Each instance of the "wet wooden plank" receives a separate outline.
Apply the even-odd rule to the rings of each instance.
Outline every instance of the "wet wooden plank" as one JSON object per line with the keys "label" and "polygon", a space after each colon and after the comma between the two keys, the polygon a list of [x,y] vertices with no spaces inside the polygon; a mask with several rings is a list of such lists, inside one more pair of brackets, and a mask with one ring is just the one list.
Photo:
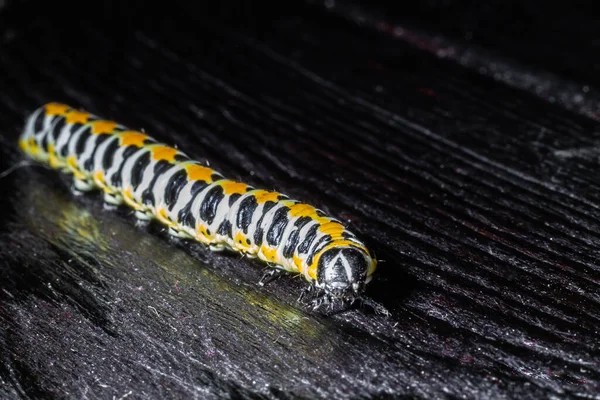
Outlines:
{"label": "wet wooden plank", "polygon": [[600,98],[595,70],[597,26],[593,21],[594,14],[584,3],[574,7],[566,7],[561,3],[494,1],[486,2],[485,6],[477,6],[468,2],[453,2],[437,1],[402,3],[379,1],[366,3],[349,0],[332,1],[326,0],[307,0],[307,2],[333,16],[339,17],[398,41],[403,42],[442,59],[451,61],[482,75],[527,92],[598,121],[600,117],[598,105]]}
{"label": "wet wooden plank", "polygon": [[[391,310],[389,319],[360,309],[326,318],[296,304],[303,281],[289,277],[261,288],[256,284],[265,266],[235,255],[212,254],[200,245],[170,239],[157,227],[140,226],[127,210],[104,210],[98,196],[73,196],[67,183],[51,170],[23,168],[2,179],[0,246],[0,356],[0,392],[4,397],[175,398],[183,397],[302,398],[346,398],[407,395],[426,397],[580,397],[598,390],[598,185],[592,175],[597,163],[596,121],[411,46],[300,3],[272,7],[264,15],[248,5],[240,13],[215,4],[204,14],[174,7],[169,18],[158,18],[152,6],[138,19],[139,3],[73,19],[49,5],[32,17],[27,6],[13,6],[4,17],[6,39],[0,53],[0,112],[2,169],[20,160],[15,143],[25,115],[44,101],[58,100],[81,106],[172,143],[228,175],[265,188],[274,188],[323,208],[347,222],[384,261],[368,293]],[[109,15],[118,29],[107,29],[105,18]]]}

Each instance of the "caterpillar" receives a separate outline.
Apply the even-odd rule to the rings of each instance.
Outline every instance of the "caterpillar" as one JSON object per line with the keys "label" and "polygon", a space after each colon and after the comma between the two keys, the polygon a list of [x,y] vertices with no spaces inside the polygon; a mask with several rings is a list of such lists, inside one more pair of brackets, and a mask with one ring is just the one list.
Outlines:
{"label": "caterpillar", "polygon": [[321,210],[277,192],[259,189],[241,182],[227,179],[220,173],[197,161],[193,160],[180,150],[157,141],[143,132],[131,130],[117,123],[61,103],[53,102],[41,106],[28,117],[19,140],[19,146],[23,152],[33,159],[68,174],[73,174],[73,189],[82,193],[96,189],[102,192],[106,203],[112,205],[125,204],[135,211],[135,216],[142,220],[157,220],[166,226],[171,235],[204,243],[214,251],[228,250],[239,252],[251,258],[256,257],[274,267],[260,280],[261,284],[285,271],[302,275],[309,284],[300,297],[311,292],[314,309],[326,304],[353,302],[361,297],[376,268],[377,261],[365,245],[338,220],[328,216]]}

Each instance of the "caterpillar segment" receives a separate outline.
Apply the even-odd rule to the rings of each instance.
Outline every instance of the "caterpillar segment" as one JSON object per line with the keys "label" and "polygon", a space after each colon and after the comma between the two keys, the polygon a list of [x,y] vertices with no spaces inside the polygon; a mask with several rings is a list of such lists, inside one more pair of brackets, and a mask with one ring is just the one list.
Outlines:
{"label": "caterpillar segment", "polygon": [[32,113],[27,120],[19,142],[20,148],[33,159],[47,164],[53,168],[73,175],[74,188],[78,191],[102,190],[105,203],[113,205],[125,204],[135,211],[136,217],[143,220],[156,220],[168,227],[171,235],[204,243],[214,251],[229,250],[236,251],[252,258],[256,257],[281,271],[300,274],[311,284],[307,289],[315,294],[315,305],[340,300],[345,301],[359,299],[376,268],[376,261],[364,244],[339,221],[310,205],[291,199],[280,193],[258,189],[240,182],[227,179],[218,172],[189,158],[186,154],[170,146],[158,142],[143,132],[139,132],[61,103],[48,103]]}

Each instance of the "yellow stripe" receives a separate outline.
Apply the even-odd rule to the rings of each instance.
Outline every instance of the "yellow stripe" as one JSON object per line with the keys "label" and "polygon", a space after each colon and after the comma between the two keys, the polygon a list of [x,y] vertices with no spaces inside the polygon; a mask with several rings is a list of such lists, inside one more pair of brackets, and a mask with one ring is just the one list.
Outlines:
{"label": "yellow stripe", "polygon": [[163,207],[160,207],[157,211],[156,215],[158,220],[164,224],[170,227],[175,225],[171,220],[168,215],[167,209]]}
{"label": "yellow stripe", "polygon": [[106,134],[110,133],[115,129],[117,125],[115,122],[111,121],[104,120],[100,120],[98,121],[94,121],[92,124],[92,134],[98,135],[101,134]]}
{"label": "yellow stripe", "polygon": [[28,152],[28,144],[27,140],[21,139],[20,139],[18,144],[20,149],[24,152]]}
{"label": "yellow stripe", "polygon": [[128,146],[132,145],[138,147],[142,147],[144,143],[148,136],[140,132],[132,131],[127,131],[129,132],[124,132],[119,135],[120,145],[123,146]]}
{"label": "yellow stripe", "polygon": [[303,260],[295,254],[293,254],[293,261],[298,270],[298,272],[302,273],[303,271]]}
{"label": "yellow stripe", "polygon": [[102,171],[96,171],[93,175],[94,182],[95,182],[97,186],[101,188],[106,192],[108,192],[104,177],[104,172]]}
{"label": "yellow stripe", "polygon": [[280,196],[280,193],[275,192],[271,192],[263,190],[259,190],[253,194],[255,196],[258,203],[261,204],[271,201],[274,202],[278,201],[278,197]]}
{"label": "yellow stripe", "polygon": [[74,123],[84,124],[88,122],[90,114],[86,112],[78,111],[71,111],[66,114],[66,122],[69,124],[76,124]]}
{"label": "yellow stripe", "polygon": [[132,190],[131,188],[127,188],[122,192],[124,201],[132,208],[137,211],[139,210],[143,210],[144,207],[139,204],[134,200]]}
{"label": "yellow stripe", "polygon": [[293,217],[308,216],[312,216],[312,214],[314,214],[314,218],[317,218],[316,212],[315,208],[307,204],[301,203],[294,205],[290,210],[290,215]]}
{"label": "yellow stripe", "polygon": [[334,236],[341,236],[345,229],[344,226],[337,222],[329,221],[319,226],[319,231],[323,233],[324,234]]}
{"label": "yellow stripe", "polygon": [[60,168],[64,166],[64,161],[58,157],[57,157],[54,144],[50,143],[48,146],[49,161],[49,165],[53,168],[56,169]]}
{"label": "yellow stripe", "polygon": [[176,149],[166,146],[156,146],[151,149],[153,159],[158,160],[165,160],[171,162],[175,162],[175,157],[178,152]]}
{"label": "yellow stripe", "polygon": [[75,156],[72,155],[67,158],[66,164],[69,170],[73,173],[75,178],[78,179],[82,180],[86,179],[86,174],[80,171],[77,164],[77,160]]}
{"label": "yellow stripe", "polygon": [[241,250],[246,251],[249,247],[246,236],[241,232],[238,232],[234,238],[235,246],[238,250]]}
{"label": "yellow stripe", "polygon": [[38,147],[34,137],[30,137],[27,142],[26,149],[27,152],[35,158],[38,155],[39,151],[39,147]]}
{"label": "yellow stripe", "polygon": [[248,185],[238,182],[229,180],[224,182],[223,181],[220,185],[223,189],[225,194],[227,195],[236,194],[241,194],[245,193],[248,187]]}
{"label": "yellow stripe", "polygon": [[211,232],[211,235],[208,234],[207,229],[208,229],[206,225],[202,224],[198,224],[196,228],[196,238],[202,243],[209,244],[213,243],[214,239],[215,239],[214,232]]}
{"label": "yellow stripe", "polygon": [[265,261],[279,264],[278,260],[277,259],[277,248],[271,248],[263,245],[262,247],[261,245],[261,251],[265,259]]}
{"label": "yellow stripe", "polygon": [[66,114],[66,113],[70,108],[70,107],[64,104],[58,103],[48,103],[45,107],[45,114],[48,116],[56,116],[54,115],[62,116]]}
{"label": "yellow stripe", "polygon": [[207,183],[212,183],[212,176],[215,171],[209,168],[196,164],[186,165],[185,169],[188,175],[189,180],[193,181],[197,181],[199,180],[203,181]]}

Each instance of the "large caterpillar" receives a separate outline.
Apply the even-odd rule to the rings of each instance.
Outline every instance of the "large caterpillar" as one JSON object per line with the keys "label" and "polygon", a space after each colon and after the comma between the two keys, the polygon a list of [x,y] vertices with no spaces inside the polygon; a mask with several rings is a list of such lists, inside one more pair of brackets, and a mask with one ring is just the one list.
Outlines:
{"label": "large caterpillar", "polygon": [[178,237],[195,240],[208,245],[215,251],[227,249],[243,253],[249,257],[257,257],[275,267],[271,272],[285,271],[302,274],[310,284],[306,291],[314,294],[313,304],[317,307],[327,303],[352,301],[360,297],[376,268],[376,260],[366,246],[338,221],[312,206],[291,199],[280,193],[258,189],[243,183],[224,178],[220,173],[191,159],[181,151],[156,141],[143,132],[133,131],[119,124],[60,103],[48,103],[29,115],[19,141],[20,148],[32,158],[74,176],[74,188],[79,191],[103,190],[105,202],[114,205],[125,203],[134,210],[137,218],[145,220],[155,219],[167,226],[170,234]]}

